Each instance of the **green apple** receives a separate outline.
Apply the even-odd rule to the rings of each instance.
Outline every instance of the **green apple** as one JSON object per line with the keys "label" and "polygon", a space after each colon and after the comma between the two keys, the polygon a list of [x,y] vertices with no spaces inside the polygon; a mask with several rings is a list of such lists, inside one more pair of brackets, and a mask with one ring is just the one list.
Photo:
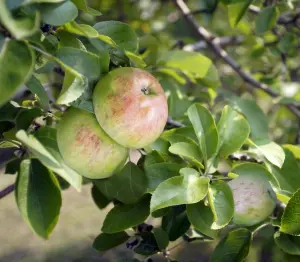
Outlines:
{"label": "green apple", "polygon": [[114,141],[102,130],[93,114],[76,108],[70,108],[63,116],[58,126],[57,133],[57,140],[60,152],[66,164],[83,176],[88,178],[95,179],[107,178],[122,168],[128,157],[128,150]]}
{"label": "green apple", "polygon": [[228,183],[232,190],[233,194],[235,209],[234,213],[233,222],[238,225],[245,226],[251,226],[259,223],[263,221],[272,214],[276,205],[276,195],[267,179],[261,176],[255,176],[241,175]]}
{"label": "green apple", "polygon": [[161,134],[165,126],[168,115],[168,109],[166,97],[162,88],[158,81],[152,75],[145,71],[137,68],[123,67],[114,70],[110,72],[98,82],[93,94],[93,101],[96,118],[103,129],[111,138],[124,147],[133,148],[142,148],[154,142]]}

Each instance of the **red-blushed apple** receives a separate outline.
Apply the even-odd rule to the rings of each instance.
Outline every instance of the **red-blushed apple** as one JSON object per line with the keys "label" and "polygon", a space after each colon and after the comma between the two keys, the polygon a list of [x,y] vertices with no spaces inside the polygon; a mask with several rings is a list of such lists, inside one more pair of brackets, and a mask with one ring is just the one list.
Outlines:
{"label": "red-blushed apple", "polygon": [[275,208],[276,204],[276,195],[271,186],[269,182],[266,178],[256,175],[251,176],[249,175],[242,175],[228,182],[228,183],[233,193],[234,203],[235,207],[233,221],[235,224],[243,226],[251,226],[259,223],[265,220],[269,216],[271,215]]}
{"label": "red-blushed apple", "polygon": [[57,128],[57,140],[60,152],[66,164],[83,176],[92,179],[100,179],[109,177],[122,168],[126,161],[128,156],[128,150],[111,139],[101,128],[94,115],[94,114],[75,108],[70,108],[63,116]]}
{"label": "red-blushed apple", "polygon": [[93,94],[93,101],[95,114],[99,123],[104,130],[111,138],[124,147],[133,148],[142,148],[154,142],[161,134],[165,126],[168,115],[168,108],[165,94],[160,84],[152,75],[145,71],[137,68],[123,67],[114,70],[110,72],[98,82]]}

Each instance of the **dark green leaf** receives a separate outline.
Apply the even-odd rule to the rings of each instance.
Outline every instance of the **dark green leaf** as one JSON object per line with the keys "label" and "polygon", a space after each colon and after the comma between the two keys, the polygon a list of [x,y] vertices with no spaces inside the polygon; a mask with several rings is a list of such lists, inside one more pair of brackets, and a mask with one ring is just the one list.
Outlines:
{"label": "dark green leaf", "polygon": [[31,160],[26,160],[22,161],[16,185],[16,200],[20,211],[23,217],[34,232],[38,235],[46,239],[47,239],[53,230],[58,220],[61,204],[61,196],[58,182],[52,172],[51,172],[37,160],[33,159]]}
{"label": "dark green leaf", "polygon": [[141,255],[145,256],[149,256],[154,254],[158,252],[159,250],[159,248],[155,238],[154,234],[150,232],[142,232],[140,235],[142,240],[140,242],[137,247],[134,248],[134,252]]}
{"label": "dark green leaf", "polygon": [[218,144],[218,135],[216,126],[213,117],[209,111],[204,107],[199,104],[193,104],[188,110],[188,116],[193,126],[196,135],[198,139],[202,155],[205,161],[206,160],[213,156],[216,152]]}
{"label": "dark green leaf", "polygon": [[49,99],[48,95],[43,86],[37,78],[33,75],[32,76],[26,83],[27,88],[34,94],[38,97],[41,104],[41,107],[46,111],[48,110],[49,106]]}
{"label": "dark green leaf", "polygon": [[229,232],[226,237],[221,240],[215,249],[212,255],[211,260],[213,262],[239,262],[244,261],[244,260],[248,255],[252,240],[252,236],[251,232],[246,229],[242,228]]}
{"label": "dark green leaf", "polygon": [[161,228],[154,228],[153,231],[153,233],[155,237],[157,244],[160,250],[165,250],[167,247],[169,243],[169,240],[168,235],[165,230],[164,230]]}
{"label": "dark green leaf", "polygon": [[194,227],[202,233],[212,238],[216,238],[219,232],[220,231],[211,229],[211,227],[214,222],[214,217],[213,212],[212,212],[210,207],[206,206],[205,206],[203,201],[201,201],[195,204],[187,205],[187,215],[190,222]]}
{"label": "dark green leaf", "polygon": [[94,180],[94,183],[100,190],[108,199],[116,199],[126,204],[132,204],[137,202],[142,196],[146,192],[147,186],[147,178],[144,173],[143,170],[131,162],[128,162],[123,168],[120,172],[109,178],[105,179],[98,180]]}
{"label": "dark green leaf", "polygon": [[170,241],[174,241],[186,233],[186,232],[190,227],[190,223],[186,214],[185,207],[183,206],[176,206],[171,208],[167,215],[163,217],[162,222],[162,229],[166,231],[168,233]]}
{"label": "dark green leaf", "polygon": [[152,151],[145,156],[145,158],[144,165],[145,169],[153,164],[162,163],[164,162],[164,160],[161,154],[157,151],[154,150]]}
{"label": "dark green leaf", "polygon": [[56,26],[62,25],[68,22],[72,21],[76,18],[78,14],[78,10],[74,4],[70,1],[66,1],[62,3],[50,4],[44,4],[39,7],[40,13],[41,11],[41,16],[42,20],[44,23]]}
{"label": "dark green leaf", "polygon": [[101,233],[101,234],[97,236],[93,243],[93,248],[94,248],[98,251],[102,252],[108,250],[117,246],[123,243],[129,239],[129,236],[123,231],[121,232],[109,234],[105,233]]}
{"label": "dark green leaf", "polygon": [[227,183],[223,181],[215,181],[209,185],[208,196],[212,212],[213,212],[214,218],[214,222],[211,227],[213,229],[220,229],[226,226],[231,220],[234,214],[234,203],[232,191]]}
{"label": "dark green leaf", "polygon": [[137,225],[143,222],[149,216],[150,212],[149,208],[150,200],[150,196],[145,196],[141,201],[133,205],[126,205],[120,204],[114,207],[107,215],[103,223],[102,232],[107,233],[113,233],[120,232],[127,229]]}
{"label": "dark green leaf", "polygon": [[156,189],[159,184],[168,179],[172,177],[177,176],[179,175],[179,171],[183,166],[179,164],[175,163],[158,163],[154,164],[145,166],[145,173],[148,179],[148,192],[152,192]]}
{"label": "dark green leaf", "polygon": [[91,113],[94,113],[94,110],[92,101],[83,99],[81,97],[71,103],[71,106],[87,111]]}
{"label": "dark green leaf", "polygon": [[299,222],[300,216],[300,189],[298,189],[293,195],[289,201],[285,209],[281,219],[281,224],[280,231],[292,235],[299,235],[300,233],[300,226]]}
{"label": "dark green leaf", "polygon": [[223,109],[221,117],[218,123],[219,143],[218,147],[219,149],[219,153],[222,157],[227,158],[231,154],[240,149],[248,137],[250,132],[250,127],[246,119],[240,114],[229,106],[225,106],[225,108]]}
{"label": "dark green leaf", "polygon": [[69,47],[64,47],[59,49],[56,55],[56,57],[60,60],[65,64],[72,68],[82,75],[86,76],[90,79],[94,80],[99,78],[101,70],[100,65],[100,60],[98,56],[92,53],[75,48]]}
{"label": "dark green leaf", "polygon": [[7,174],[11,174],[13,175],[19,172],[20,165],[21,163],[21,159],[17,158],[18,159],[15,159],[11,161],[10,161],[6,164],[5,171],[4,173]]}
{"label": "dark green leaf", "polygon": [[300,238],[299,236],[295,236],[289,235],[281,232],[277,232],[274,234],[274,238],[275,242],[280,249],[289,254],[294,255],[300,255]]}
{"label": "dark green leaf", "polygon": [[117,45],[123,49],[133,52],[137,51],[138,45],[138,39],[136,34],[134,30],[127,24],[117,21],[105,21],[94,24],[94,28],[101,34],[110,37]]}
{"label": "dark green leaf", "polygon": [[[198,140],[193,128],[189,126],[190,127],[187,127],[175,128],[164,132],[164,133],[160,136],[166,140],[170,141],[170,142],[174,140],[175,139],[171,139],[175,136],[182,136],[187,137],[187,138],[192,140],[197,143],[198,141]],[[183,141],[182,141],[180,142],[185,142]]]}
{"label": "dark green leaf", "polygon": [[16,127],[19,131],[21,129],[27,130],[32,123],[34,119],[42,115],[42,110],[39,108],[31,108],[33,109],[24,110],[20,112],[16,118]]}
{"label": "dark green leaf", "polygon": [[270,6],[263,8],[258,15],[256,19],[256,32],[259,34],[265,33],[267,31],[273,28],[277,21],[277,20],[279,13],[279,12],[276,6]]}
{"label": "dark green leaf", "polygon": [[4,45],[1,51],[0,56],[0,94],[1,92],[0,101],[0,106],[10,99],[21,86],[29,79],[34,68],[34,63],[35,57],[33,52],[31,51],[26,43],[14,40],[7,40]]}
{"label": "dark green leaf", "polygon": [[260,138],[260,139],[264,138],[268,138],[268,120],[266,116],[260,107],[258,106],[256,101],[247,99],[239,98],[238,98],[234,100],[233,105],[236,110],[244,114],[246,117],[250,125],[252,138],[253,137]]}
{"label": "dark green leaf", "polygon": [[110,202],[110,200],[105,197],[98,188],[94,185],[91,190],[92,197],[94,201],[94,202],[99,208],[100,209],[104,209]]}
{"label": "dark green leaf", "polygon": [[101,15],[101,11],[100,13],[99,11],[88,6],[87,0],[73,0],[71,1],[75,4],[77,8],[90,14],[95,16],[99,16]]}
{"label": "dark green leaf", "polygon": [[231,3],[233,4],[228,5],[228,14],[230,25],[233,27],[237,26],[237,25],[244,15],[247,10],[249,5],[254,1],[252,0],[245,0],[235,3]]}
{"label": "dark green leaf", "polygon": [[299,163],[292,152],[287,149],[284,149],[285,155],[285,159],[281,169],[275,166],[269,165],[270,171],[277,180],[281,189],[287,191],[291,193],[294,193],[300,186],[299,173],[300,175],[300,165]]}

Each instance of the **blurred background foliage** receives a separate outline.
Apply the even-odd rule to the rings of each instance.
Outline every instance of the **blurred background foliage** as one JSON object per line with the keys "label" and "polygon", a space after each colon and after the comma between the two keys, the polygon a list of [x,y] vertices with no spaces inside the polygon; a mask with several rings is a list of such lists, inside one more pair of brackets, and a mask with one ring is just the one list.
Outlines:
{"label": "blurred background foliage", "polygon": [[[151,71],[161,82],[168,96],[170,115],[174,120],[186,121],[186,109],[195,101],[205,102],[217,116],[228,102],[246,115],[257,137],[266,137],[281,144],[300,144],[300,121],[285,106],[288,102],[300,107],[300,58],[299,46],[300,26],[299,11],[300,1],[285,0],[269,1],[253,1],[252,7],[247,10],[238,25],[234,27],[230,24],[234,18],[230,13],[226,4],[229,0],[185,0],[198,23],[222,39],[222,46],[234,60],[238,62],[243,70],[249,73],[257,80],[268,85],[281,96],[272,98],[260,89],[256,89],[242,79],[232,68],[217,57],[189,24],[175,7],[173,1],[163,0],[88,0],[88,5],[103,14],[97,17],[81,11],[76,22],[93,25],[98,21],[117,20],[131,25],[139,36],[139,53],[150,67]],[[100,255],[90,248],[96,232],[100,229],[103,215],[92,202],[89,192],[90,188],[85,188],[83,194],[79,195],[73,190],[65,191],[61,219],[50,240],[44,242],[32,234],[20,217],[12,195],[1,201],[0,208],[0,261],[128,261],[132,254],[124,247]],[[179,74],[172,78],[166,76],[169,72],[158,70],[157,65],[162,53],[169,50],[181,50],[198,51],[211,59],[217,68],[220,83],[216,77],[205,80],[208,82],[193,81]],[[274,244],[272,228],[265,228],[257,236],[247,261],[283,261],[282,253]],[[173,255],[180,261],[209,261],[209,255],[212,249],[210,245],[184,242],[183,244],[174,243]],[[43,82],[47,82],[51,94],[56,98],[62,86],[56,85],[62,81],[60,72],[49,72],[46,79],[39,79]],[[256,7],[262,8],[266,5],[272,5],[276,3],[275,19],[269,19],[267,24],[259,18]],[[52,27],[46,29],[50,44],[57,44],[51,36]],[[5,185],[12,181],[10,175],[0,182]],[[19,97],[32,96],[23,90]],[[292,261],[291,258],[285,257],[286,261]]]}

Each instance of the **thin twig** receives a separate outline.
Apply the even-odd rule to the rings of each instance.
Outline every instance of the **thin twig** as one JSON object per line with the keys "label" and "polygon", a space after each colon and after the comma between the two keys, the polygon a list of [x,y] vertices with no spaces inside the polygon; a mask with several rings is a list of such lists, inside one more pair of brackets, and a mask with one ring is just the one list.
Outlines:
{"label": "thin twig", "polygon": [[183,124],[179,122],[174,120],[169,116],[167,121],[167,125],[169,125],[173,127],[183,127],[184,125]]}
{"label": "thin twig", "polygon": [[12,192],[13,192],[15,188],[15,184],[12,184],[8,186],[7,187],[0,191],[0,199],[4,198],[6,196]]}
{"label": "thin twig", "polygon": [[[207,30],[203,27],[198,25],[198,24],[192,15],[190,15],[190,11],[188,7],[183,0],[172,0],[178,9],[182,13],[186,20],[196,31],[201,39],[203,39],[214,53],[225,61],[235,72],[239,74],[242,79],[246,82],[250,84],[249,88],[261,89],[272,97],[276,97],[281,96],[267,85],[258,81],[249,74],[242,70],[239,64],[229,56],[227,52],[217,43],[213,41],[216,37],[214,36]],[[287,108],[295,114],[300,119],[300,112],[295,105],[291,104],[286,104]]]}

